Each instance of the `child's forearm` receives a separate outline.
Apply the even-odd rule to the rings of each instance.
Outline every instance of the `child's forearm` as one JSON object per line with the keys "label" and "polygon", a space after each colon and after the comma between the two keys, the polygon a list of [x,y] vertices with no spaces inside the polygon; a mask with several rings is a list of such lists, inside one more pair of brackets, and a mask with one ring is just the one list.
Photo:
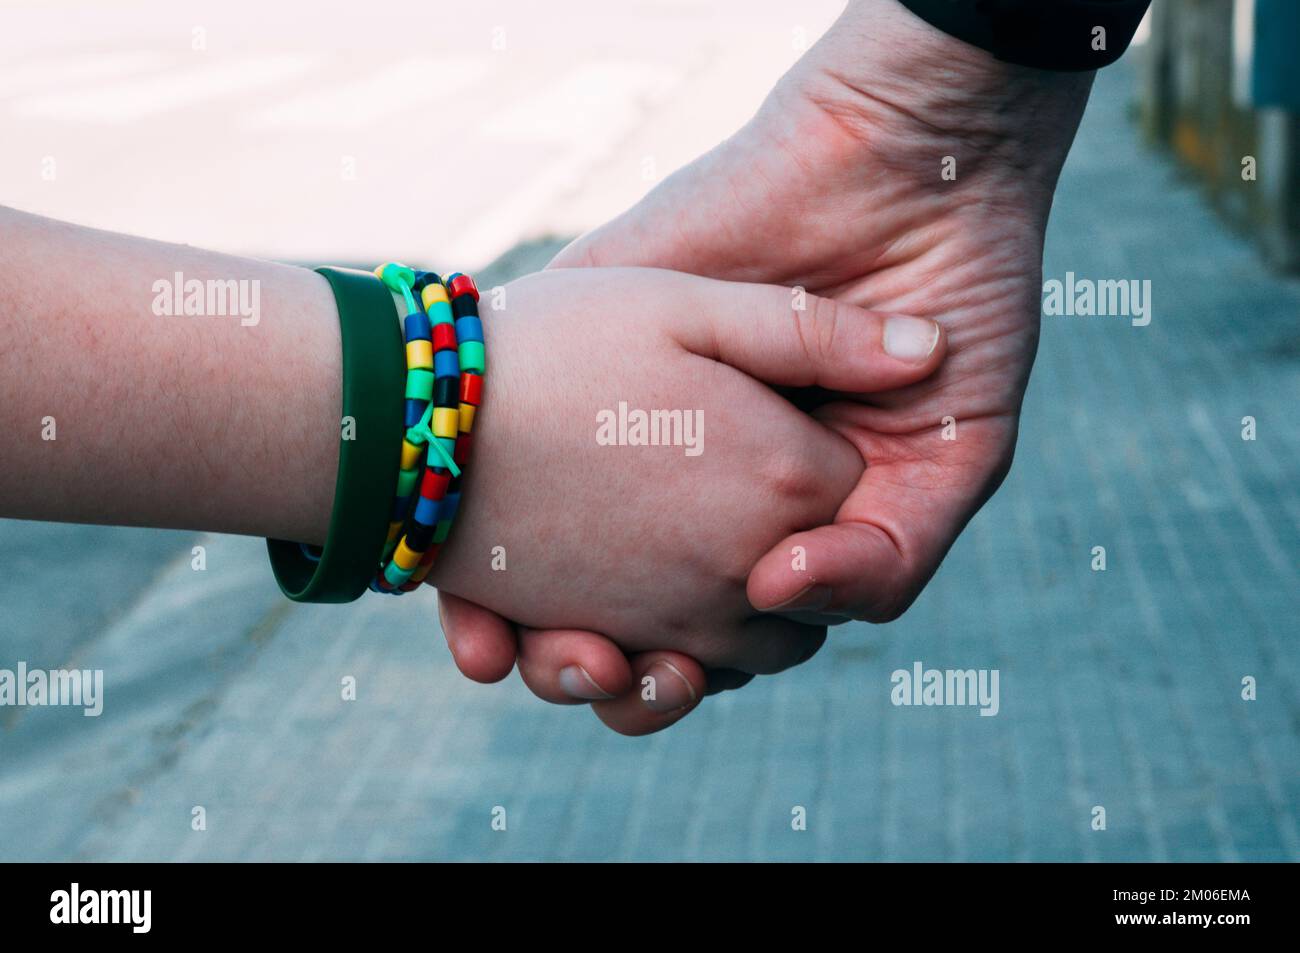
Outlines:
{"label": "child's forearm", "polygon": [[[201,529],[321,543],[328,525],[337,468],[341,406],[341,357],[336,305],[326,280],[309,270],[97,231],[0,208],[0,517]],[[184,314],[188,290],[191,306],[202,300],[202,316]]]}

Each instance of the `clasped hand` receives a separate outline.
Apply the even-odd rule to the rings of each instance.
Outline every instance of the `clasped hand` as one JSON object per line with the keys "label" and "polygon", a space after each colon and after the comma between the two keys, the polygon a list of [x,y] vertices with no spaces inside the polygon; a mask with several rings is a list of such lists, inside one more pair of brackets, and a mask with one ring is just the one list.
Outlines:
{"label": "clasped hand", "polygon": [[[444,631],[460,670],[481,682],[503,678],[515,664],[534,693],[558,704],[591,701],[599,717],[618,731],[637,735],[671,725],[706,695],[807,659],[822,642],[828,622],[895,619],[917,597],[966,523],[997,488],[1012,463],[1020,409],[1037,343],[1042,242],[1055,184],[1089,93],[1092,76],[1013,67],[935,30],[890,0],[852,0],[838,22],[776,86],[756,116],[737,134],[660,184],[632,209],[564,249],[546,275],[519,283],[535,325],[517,332],[533,341],[530,355],[501,344],[519,363],[506,387],[529,387],[494,411],[515,421],[509,487],[454,538],[472,564],[507,526],[525,562],[511,561],[509,573],[538,573],[530,580],[449,579],[439,599]],[[643,408],[703,408],[708,450],[692,460],[664,448],[598,447],[592,437],[595,413],[622,400]],[[706,282],[666,272],[610,271],[628,265],[670,269],[759,286]],[[811,293],[804,311],[791,306],[803,288]],[[887,320],[886,314],[914,316],[936,324]]]}

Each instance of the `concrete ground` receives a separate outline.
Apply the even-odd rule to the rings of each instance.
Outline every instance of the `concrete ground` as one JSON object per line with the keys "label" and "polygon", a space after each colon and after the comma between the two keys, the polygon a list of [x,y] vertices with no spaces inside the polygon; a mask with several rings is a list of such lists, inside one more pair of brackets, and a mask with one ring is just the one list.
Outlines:
{"label": "concrete ground", "polygon": [[[1125,114],[1132,81],[1121,66],[1102,75],[1062,180],[1047,242],[1045,275],[1151,279],[1155,310],[1147,328],[1116,318],[1046,317],[1015,468],[1001,492],[974,520],[911,613],[889,626],[846,625],[808,665],[713,699],[675,729],[641,740],[612,735],[585,710],[544,706],[513,679],[489,688],[462,680],[445,652],[430,591],[397,600],[370,597],[344,608],[290,605],[275,589],[260,540],[0,522],[0,668],[72,666],[105,671],[105,712],[96,719],[70,708],[0,708],[0,859],[433,859],[1300,860],[1300,585],[1300,426],[1300,284],[1268,274],[1244,239],[1227,233],[1170,165],[1139,148]],[[466,196],[463,221],[496,215],[481,244],[492,252],[536,230],[588,225],[557,184],[565,175],[633,190],[619,164],[654,153],[636,139],[666,139],[676,120],[670,97],[619,99],[642,119],[550,178],[543,161],[523,225]],[[613,38],[601,78],[676,74],[678,94],[710,70],[709,48],[732,48],[728,36],[681,28],[701,4],[634,4],[655,30]],[[934,668],[986,668],[1000,671],[1000,713],[986,719],[970,708],[891,706],[889,674],[918,660]],[[28,133],[45,123],[71,148],[74,133],[108,136],[70,111],[75,96],[25,102],[0,73],[0,129]],[[306,123],[330,111],[296,88],[230,110],[277,109]],[[176,208],[176,236],[229,248],[239,216],[212,213],[211,234],[180,233],[196,215],[194,202]],[[43,568],[75,542],[84,547],[77,588],[46,589]],[[315,253],[268,229],[256,251],[302,259]],[[319,253],[337,259],[382,254],[355,235]],[[546,248],[517,253],[497,274],[536,266]],[[656,63],[665,33],[685,36],[674,63]],[[446,233],[433,227],[427,248],[411,235],[414,252],[436,254]],[[148,108],[120,89],[102,108]],[[269,154],[255,150],[228,167],[253,168]],[[206,546],[206,571],[190,568],[194,544]],[[1257,419],[1257,440],[1241,440],[1242,417]],[[1093,547],[1106,547],[1107,571],[1092,571]],[[340,699],[344,678],[356,679],[356,701]],[[1241,698],[1244,677],[1257,681],[1257,701]],[[1105,808],[1106,830],[1092,829],[1096,807]],[[806,810],[806,831],[791,828],[797,808]],[[169,233],[141,211],[150,235]],[[618,187],[592,188],[612,204]]]}

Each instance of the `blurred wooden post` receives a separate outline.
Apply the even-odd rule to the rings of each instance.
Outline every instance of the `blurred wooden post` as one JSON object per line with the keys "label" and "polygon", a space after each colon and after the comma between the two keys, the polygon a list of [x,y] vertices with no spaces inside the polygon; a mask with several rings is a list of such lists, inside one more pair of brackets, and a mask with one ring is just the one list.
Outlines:
{"label": "blurred wooden post", "polygon": [[1142,129],[1145,138],[1150,145],[1167,146],[1171,140],[1173,120],[1173,100],[1172,77],[1174,47],[1172,41],[1172,5],[1156,2],[1150,10],[1151,26],[1148,42],[1136,52],[1139,57],[1139,98]]}
{"label": "blurred wooden post", "polygon": [[1293,0],[1255,0],[1255,44],[1252,83],[1253,100],[1259,111],[1259,192],[1262,202],[1260,222],[1262,246],[1269,261],[1277,267],[1289,270],[1300,270],[1300,49],[1300,5]]}
{"label": "blurred wooden post", "polygon": [[[1295,0],[1155,0],[1151,9],[1150,38],[1140,53],[1139,94],[1142,133],[1147,142],[1170,149],[1180,162],[1191,168],[1204,183],[1209,201],[1230,224],[1255,236],[1268,262],[1282,269],[1300,269],[1300,51],[1300,3]],[[1247,156],[1255,158],[1256,179],[1243,178],[1243,163]]]}

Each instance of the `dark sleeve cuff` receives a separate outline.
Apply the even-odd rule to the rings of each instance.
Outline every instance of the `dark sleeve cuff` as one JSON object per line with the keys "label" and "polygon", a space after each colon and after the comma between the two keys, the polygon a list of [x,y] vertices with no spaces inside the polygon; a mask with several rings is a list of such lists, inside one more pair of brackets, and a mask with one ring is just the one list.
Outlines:
{"label": "dark sleeve cuff", "polygon": [[1098,69],[1116,61],[1126,50],[1151,0],[899,0],[906,8],[940,30],[988,52],[1000,60],[1019,65],[1054,71],[1080,71]]}

